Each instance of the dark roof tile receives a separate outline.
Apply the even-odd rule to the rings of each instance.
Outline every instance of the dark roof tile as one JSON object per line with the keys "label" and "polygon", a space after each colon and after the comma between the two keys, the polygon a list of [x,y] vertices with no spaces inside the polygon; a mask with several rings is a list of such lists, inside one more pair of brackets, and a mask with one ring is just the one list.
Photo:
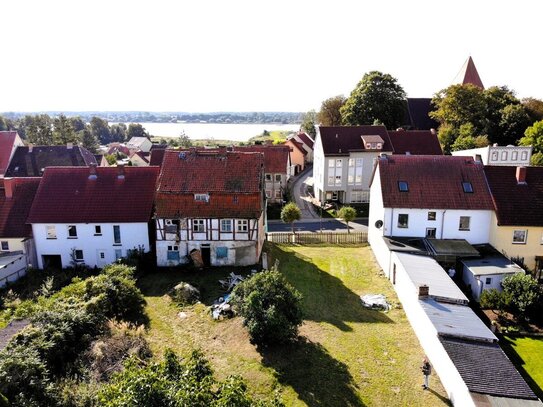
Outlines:
{"label": "dark roof tile", "polygon": [[409,153],[412,155],[443,155],[442,150],[437,137],[437,134],[427,130],[421,130],[409,131],[401,130],[399,131],[389,131],[388,133],[394,149],[394,154],[404,154]]}
{"label": "dark roof tile", "polygon": [[360,151],[367,151],[362,140],[362,136],[379,136],[383,139],[384,143],[381,151],[386,151],[393,152],[393,148],[387,130],[385,126],[342,126],[328,127],[320,126],[319,129],[322,146],[325,155],[349,155],[349,152]]}
{"label": "dark roof tile", "polygon": [[[26,224],[26,220],[30,211],[34,198],[40,182],[42,178],[13,178],[11,179],[4,179],[2,185],[4,189],[0,191],[0,237],[8,238],[23,237],[31,237],[31,226]],[[5,183],[11,183],[13,194],[12,198],[7,198],[5,192]]]}
{"label": "dark roof tile", "polygon": [[0,131],[0,175],[4,174],[8,167],[11,155],[15,140],[17,136],[17,131]]}

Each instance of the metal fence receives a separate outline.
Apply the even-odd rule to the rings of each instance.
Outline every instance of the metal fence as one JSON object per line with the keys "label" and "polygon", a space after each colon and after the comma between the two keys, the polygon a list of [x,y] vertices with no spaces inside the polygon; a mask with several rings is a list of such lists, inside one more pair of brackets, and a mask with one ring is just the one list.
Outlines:
{"label": "metal fence", "polygon": [[367,243],[367,232],[353,232],[349,233],[343,232],[299,232],[295,233],[289,232],[273,232],[266,235],[267,240],[274,243],[283,244],[292,244],[305,245],[326,243],[329,244],[358,244]]}

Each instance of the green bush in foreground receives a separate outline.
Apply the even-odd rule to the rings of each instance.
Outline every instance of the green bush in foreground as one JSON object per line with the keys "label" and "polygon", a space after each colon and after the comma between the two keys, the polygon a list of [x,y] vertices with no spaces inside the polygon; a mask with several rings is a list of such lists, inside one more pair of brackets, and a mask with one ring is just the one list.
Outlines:
{"label": "green bush in foreground", "polygon": [[298,329],[302,322],[301,300],[302,296],[295,288],[290,285],[278,271],[265,271],[255,275],[236,286],[233,292],[232,301],[237,311],[244,319],[244,324],[247,328],[252,342],[259,345],[263,345],[286,342],[297,337]]}

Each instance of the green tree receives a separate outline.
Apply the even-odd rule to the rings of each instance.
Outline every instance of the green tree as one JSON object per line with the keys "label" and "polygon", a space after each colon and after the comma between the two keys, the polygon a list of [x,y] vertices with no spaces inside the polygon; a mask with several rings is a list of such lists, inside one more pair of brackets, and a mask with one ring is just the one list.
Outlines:
{"label": "green tree", "polygon": [[531,126],[526,129],[523,137],[519,140],[519,144],[525,146],[533,146],[533,153],[543,153],[543,120],[535,123]]}
{"label": "green tree", "polygon": [[26,136],[26,140],[30,143],[36,145],[54,145],[53,139],[52,124],[51,118],[46,114],[42,114],[33,117],[31,116],[25,116],[26,130],[25,129]]}
{"label": "green tree", "polygon": [[524,317],[537,306],[541,299],[542,292],[540,287],[536,280],[527,274],[521,273],[518,273],[505,277],[502,281],[503,290],[509,299],[509,304],[513,311],[514,312],[521,317]]}
{"label": "green tree", "polygon": [[507,303],[508,305],[509,299],[507,298],[507,294],[502,291],[495,289],[491,289],[489,290],[483,290],[480,297],[480,306],[484,309],[490,309],[494,312],[496,310],[501,311],[505,310]]}
{"label": "green tree", "polygon": [[474,126],[470,123],[466,123],[461,125],[458,131],[458,136],[454,142],[451,147],[451,151],[455,151],[489,146],[489,142],[487,136],[478,136],[475,132]]}
{"label": "green tree", "polygon": [[100,144],[106,145],[113,141],[111,135],[110,129],[107,121],[95,116],[90,119],[90,130],[92,135],[98,140]]}
{"label": "green tree", "polygon": [[86,128],[78,132],[78,137],[81,141],[82,146],[86,148],[88,150],[93,153],[96,153],[98,148],[98,142],[89,129]]}
{"label": "green tree", "polygon": [[128,127],[127,134],[127,138],[128,140],[132,138],[133,137],[145,137],[150,138],[150,135],[140,123],[130,123]]}
{"label": "green tree", "polygon": [[13,122],[10,120],[2,116],[0,116],[0,131],[4,131],[13,130],[15,126]]}
{"label": "green tree", "polygon": [[340,126],[342,122],[341,109],[345,103],[347,99],[343,95],[339,95],[327,99],[322,102],[320,110],[317,114],[317,122],[322,126]]}
{"label": "green tree", "polygon": [[283,207],[281,211],[280,216],[282,222],[291,224],[292,233],[294,233],[294,222],[301,219],[301,211],[299,207],[293,202],[289,202]]}
{"label": "green tree", "polygon": [[344,220],[346,224],[348,233],[350,233],[349,222],[350,222],[355,219],[357,214],[356,209],[350,206],[343,206],[338,212],[338,217]]}
{"label": "green tree", "polygon": [[179,137],[179,146],[185,148],[192,147],[193,145],[193,143],[191,139],[183,132],[182,132]]}
{"label": "green tree", "polygon": [[489,138],[495,143],[502,145],[516,145],[525,131],[532,123],[528,114],[523,106],[519,104],[511,104],[504,107],[501,111],[501,119],[499,125],[499,132],[493,136],[489,133]]}
{"label": "green tree", "polygon": [[86,129],[86,124],[79,115],[75,117],[73,117],[69,118],[70,124],[71,122],[72,127],[76,133]]}
{"label": "green tree", "polygon": [[533,154],[531,157],[530,164],[533,166],[543,166],[543,153],[541,152],[540,152]]}
{"label": "green tree", "polygon": [[402,87],[398,84],[397,80],[389,74],[384,74],[377,71],[372,71],[365,74],[340,110],[343,124],[348,125],[369,125],[373,124],[375,120],[380,120],[388,129],[394,129],[400,126],[404,115],[406,95]]}
{"label": "green tree", "polygon": [[64,114],[61,114],[53,120],[53,128],[54,126],[53,135],[53,142],[57,145],[65,145],[68,143],[78,144],[78,139],[71,122]]}
{"label": "green tree", "polygon": [[305,132],[306,133],[313,138],[316,136],[316,114],[315,110],[310,110],[310,111],[304,114],[302,123],[300,127],[301,131]]}
{"label": "green tree", "polygon": [[242,316],[244,325],[247,329],[253,344],[262,345],[284,343],[297,337],[298,328],[303,321],[301,307],[301,294],[285,280],[283,276],[277,271],[263,271],[237,285],[233,292],[232,301],[238,313]]}
{"label": "green tree", "polygon": [[543,120],[543,101],[539,99],[533,98],[524,98],[521,102],[529,116],[532,123]]}
{"label": "green tree", "polygon": [[127,127],[125,123],[119,123],[115,124],[110,125],[110,140],[113,142],[122,142],[126,141],[126,139]]}

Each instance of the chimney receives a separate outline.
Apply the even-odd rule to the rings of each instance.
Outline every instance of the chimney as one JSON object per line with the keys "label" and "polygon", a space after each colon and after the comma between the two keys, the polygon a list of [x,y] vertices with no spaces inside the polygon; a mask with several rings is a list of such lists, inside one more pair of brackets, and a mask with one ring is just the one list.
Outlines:
{"label": "chimney", "polygon": [[435,135],[436,134],[436,130],[433,128],[431,128],[430,131],[432,135]]}
{"label": "chimney", "polygon": [[13,178],[4,178],[4,184],[5,196],[8,200],[9,199],[13,198],[14,186]]}
{"label": "chimney", "polygon": [[526,174],[527,170],[526,167],[522,166],[520,166],[516,168],[516,175],[517,183],[521,185],[525,185],[526,183]]}
{"label": "chimney", "polygon": [[125,177],[125,168],[124,164],[117,164],[118,174],[118,179],[124,179]]}
{"label": "chimney", "polygon": [[28,145],[28,152],[31,153],[33,152],[33,145],[34,144],[30,143]]}
{"label": "chimney", "polygon": [[418,298],[421,299],[425,299],[429,297],[429,286],[427,285],[420,285],[419,287]]}
{"label": "chimney", "polygon": [[97,165],[93,163],[92,162],[89,166],[89,179],[91,180],[93,180],[97,179]]}
{"label": "chimney", "polygon": [[68,142],[67,145],[67,149],[73,149],[73,144],[72,142]]}

